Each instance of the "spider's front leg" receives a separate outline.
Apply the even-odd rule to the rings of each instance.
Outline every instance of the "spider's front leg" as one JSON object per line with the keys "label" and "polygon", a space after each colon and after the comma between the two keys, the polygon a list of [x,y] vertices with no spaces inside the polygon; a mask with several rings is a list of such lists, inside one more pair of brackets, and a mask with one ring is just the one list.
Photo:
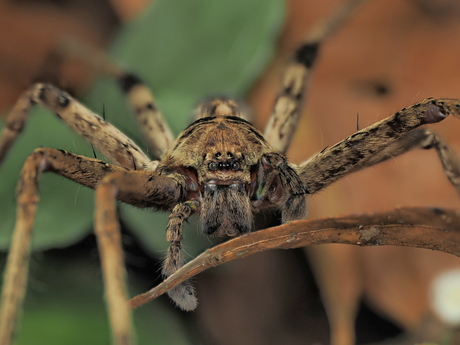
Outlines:
{"label": "spider's front leg", "polygon": [[169,127],[156,103],[154,96],[151,91],[138,76],[123,69],[104,52],[84,42],[71,40],[67,40],[60,44],[59,49],[62,54],[80,58],[97,72],[103,74],[116,78],[121,90],[127,99],[135,117],[146,140],[150,154],[157,158],[161,158],[166,151],[173,143],[174,137]]}
{"label": "spider's front leg", "polygon": [[[109,300],[109,308],[113,309],[111,304],[126,305],[126,296],[120,297],[125,285],[123,280],[121,250],[116,249],[118,233],[115,204],[115,198],[138,207],[152,207],[163,210],[172,209],[181,197],[181,190],[177,181],[150,171],[129,171],[124,168],[109,164],[100,160],[79,156],[65,151],[42,148],[37,150],[28,157],[22,169],[17,189],[17,217],[10,251],[8,256],[1,299],[0,316],[0,345],[7,345],[11,343],[14,327],[25,292],[30,249],[30,241],[33,224],[38,201],[38,185],[41,172],[53,172],[93,189],[100,184],[102,196],[98,195],[96,203],[97,208],[96,227],[101,248],[103,263],[111,267],[104,269],[108,272],[106,287]],[[127,344],[129,327],[121,326],[118,318],[113,324],[113,328],[117,344]],[[107,183],[110,186],[115,184],[115,190],[104,194],[104,187]],[[113,290],[117,301],[124,299],[124,303],[112,302]],[[124,318],[123,325],[129,324],[129,319]]]}
{"label": "spider's front leg", "polygon": [[174,179],[144,171],[124,171],[113,173],[105,177],[96,187],[95,233],[97,237],[103,270],[108,311],[112,329],[114,342],[118,344],[132,344],[131,324],[127,290],[120,228],[118,220],[116,198],[130,199],[130,203],[139,206],[153,206],[158,209],[170,209],[181,197],[181,189]]}
{"label": "spider's front leg", "polygon": [[450,181],[460,193],[460,161],[453,151],[441,138],[429,130],[423,130],[411,131],[422,125],[436,123],[444,120],[449,113],[460,119],[460,100],[454,99],[426,99],[418,103],[399,111],[393,115],[357,132],[335,145],[324,150],[299,166],[298,171],[310,194],[315,193],[348,174],[361,169],[381,162],[404,153],[416,147],[427,149],[435,148],[442,163],[445,172]]}
{"label": "spider's front leg", "polygon": [[92,112],[65,92],[49,84],[37,83],[23,93],[5,119],[5,126],[0,136],[0,165],[11,147],[26,125],[30,109],[33,104],[39,104],[53,112],[73,130],[89,142],[109,160],[121,166],[131,170],[146,169],[153,169],[151,160],[147,156],[136,144],[119,130],[96,114]]}
{"label": "spider's front leg", "polygon": [[47,171],[54,172],[93,189],[99,181],[109,173],[125,169],[101,161],[72,154],[65,151],[46,149],[38,149],[28,157],[22,169],[17,189],[17,217],[11,246],[4,276],[4,282],[1,299],[0,320],[0,344],[5,345],[10,344],[19,308],[25,294],[25,290],[30,248],[30,241],[33,224],[38,201],[38,182],[40,174]]}

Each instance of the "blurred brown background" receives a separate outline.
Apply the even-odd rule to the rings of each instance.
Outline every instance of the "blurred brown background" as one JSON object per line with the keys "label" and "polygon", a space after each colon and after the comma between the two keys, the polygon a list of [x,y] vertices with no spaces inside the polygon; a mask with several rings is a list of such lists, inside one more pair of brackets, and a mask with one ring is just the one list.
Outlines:
{"label": "blurred brown background", "polygon": [[[404,336],[387,342],[412,344],[423,340],[440,341],[451,329],[432,312],[429,299],[432,281],[443,271],[460,267],[459,258],[430,251],[395,247],[369,248],[329,245],[295,251],[266,253],[233,263],[217,272],[206,273],[197,281],[201,304],[195,316],[200,335],[210,344],[285,344],[328,343],[329,327],[324,315],[328,312],[334,344],[350,344],[354,342],[355,318],[358,317],[358,343],[376,342],[398,334]],[[358,115],[360,129],[424,97],[460,97],[460,44],[460,3],[454,0],[374,0],[364,4],[358,14],[323,47],[299,127],[288,156],[297,163],[356,131]],[[61,31],[66,31],[104,48],[117,27],[140,11],[148,1],[85,1],[81,0],[41,1],[3,1],[0,6],[0,109],[6,110],[33,80],[44,78],[81,93],[90,84],[91,78],[84,64],[68,61],[51,53],[56,36]],[[447,181],[435,153],[430,151],[416,151],[350,176],[312,198],[310,204],[310,218],[387,210],[399,206],[432,206],[460,208],[458,195]],[[262,129],[276,94],[283,64],[311,26],[336,8],[340,0],[287,0],[288,14],[273,62],[249,95],[249,102],[258,116],[254,122]],[[460,153],[459,126],[454,118],[449,118],[434,128]],[[326,310],[316,299],[321,294]],[[316,278],[316,283],[311,279],[310,269]]]}

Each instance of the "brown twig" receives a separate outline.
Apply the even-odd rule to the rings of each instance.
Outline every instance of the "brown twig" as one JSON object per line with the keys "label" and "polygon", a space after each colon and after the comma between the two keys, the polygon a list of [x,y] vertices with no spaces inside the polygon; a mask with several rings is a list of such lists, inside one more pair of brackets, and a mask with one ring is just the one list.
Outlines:
{"label": "brown twig", "polygon": [[241,236],[209,249],[184,266],[159,285],[145,293],[132,298],[129,302],[132,308],[136,308],[152,300],[184,281],[211,267],[271,249],[290,249],[312,245],[336,243],[364,246],[376,246],[391,245],[424,248],[449,253],[460,257],[460,211],[432,208],[402,208],[388,212],[370,215],[354,215],[346,217],[296,221],[279,226]]}

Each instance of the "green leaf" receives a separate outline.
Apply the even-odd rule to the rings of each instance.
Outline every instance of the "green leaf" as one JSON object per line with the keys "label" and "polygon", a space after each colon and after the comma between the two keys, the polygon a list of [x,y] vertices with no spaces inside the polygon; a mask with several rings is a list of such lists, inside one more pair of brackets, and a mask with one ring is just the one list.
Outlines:
{"label": "green leaf", "polygon": [[[122,66],[142,77],[153,90],[159,106],[176,135],[187,125],[193,107],[206,96],[224,94],[242,98],[263,70],[271,57],[284,13],[284,2],[280,0],[157,0],[136,20],[122,28],[113,43],[110,53]],[[91,227],[93,214],[93,192],[54,175],[42,177],[40,185],[41,199],[35,229],[33,246],[35,250],[68,245],[85,235]],[[43,115],[44,111],[40,111],[31,120],[21,138],[12,151],[0,172],[0,192],[2,199],[0,210],[0,248],[7,248],[15,217],[14,191],[21,165],[27,156],[38,146],[61,148],[92,157],[91,146],[78,138],[52,116]],[[89,93],[83,102],[99,114],[105,105],[107,119],[143,147],[143,141],[127,103],[111,78],[101,78]],[[164,232],[167,216],[123,206],[122,215],[129,227],[136,231],[148,249],[156,252],[163,251],[167,244],[164,239]],[[190,247],[199,248],[193,239]],[[196,229],[185,234],[197,234]],[[196,251],[187,250],[189,254],[195,255]],[[210,245],[206,242],[201,247]]]}

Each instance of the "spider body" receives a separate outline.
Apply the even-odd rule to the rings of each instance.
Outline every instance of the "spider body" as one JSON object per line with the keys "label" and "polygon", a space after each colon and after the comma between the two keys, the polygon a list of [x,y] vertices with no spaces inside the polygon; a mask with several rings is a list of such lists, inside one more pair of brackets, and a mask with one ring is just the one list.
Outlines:
{"label": "spider body", "polygon": [[[259,131],[243,118],[234,101],[215,99],[200,107],[205,117],[201,117],[185,129],[165,154],[158,167],[160,174],[178,173],[185,181],[185,201],[194,202],[203,224],[203,230],[206,234],[220,236],[233,236],[250,231],[252,223],[252,212],[283,205],[291,194],[304,195],[306,190],[293,168],[289,166],[284,156],[275,152]],[[286,184],[288,179],[297,181],[295,192]],[[295,217],[300,220],[307,212],[299,210]],[[282,164],[273,167],[269,157]]]}

